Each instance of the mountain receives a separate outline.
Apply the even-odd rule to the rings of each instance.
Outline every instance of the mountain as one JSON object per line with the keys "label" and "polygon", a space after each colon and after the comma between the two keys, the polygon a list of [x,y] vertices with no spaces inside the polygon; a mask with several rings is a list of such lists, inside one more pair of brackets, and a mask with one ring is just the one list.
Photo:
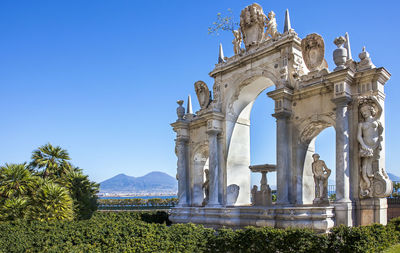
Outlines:
{"label": "mountain", "polygon": [[390,180],[393,181],[400,181],[400,177],[397,176],[392,173],[387,173],[389,177]]}
{"label": "mountain", "polygon": [[141,177],[136,177],[128,176],[124,174],[119,174],[111,178],[100,183],[100,193],[154,193],[173,192],[177,192],[177,180],[171,176],[165,173],[154,171],[156,172],[151,172]]}

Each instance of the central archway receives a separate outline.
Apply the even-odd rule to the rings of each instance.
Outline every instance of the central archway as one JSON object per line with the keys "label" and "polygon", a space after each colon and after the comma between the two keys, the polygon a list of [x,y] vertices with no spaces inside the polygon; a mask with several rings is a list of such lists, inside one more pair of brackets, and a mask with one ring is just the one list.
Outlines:
{"label": "central archway", "polygon": [[253,75],[249,78],[240,81],[237,89],[234,94],[232,94],[231,99],[226,108],[227,115],[226,128],[227,151],[226,164],[226,172],[227,188],[230,185],[239,185],[239,194],[235,205],[250,205],[250,189],[251,179],[249,167],[251,162],[250,157],[250,118],[252,109],[255,101],[262,92],[268,88],[274,85],[275,78],[267,76],[268,72],[263,71],[257,75]]}

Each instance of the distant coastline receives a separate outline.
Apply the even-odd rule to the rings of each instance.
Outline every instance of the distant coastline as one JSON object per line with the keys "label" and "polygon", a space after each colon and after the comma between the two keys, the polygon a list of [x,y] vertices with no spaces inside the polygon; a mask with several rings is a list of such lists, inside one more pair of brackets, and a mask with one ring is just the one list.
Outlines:
{"label": "distant coastline", "polygon": [[99,196],[100,199],[132,199],[136,198],[147,199],[159,198],[162,199],[177,198],[177,195],[149,195],[145,196]]}

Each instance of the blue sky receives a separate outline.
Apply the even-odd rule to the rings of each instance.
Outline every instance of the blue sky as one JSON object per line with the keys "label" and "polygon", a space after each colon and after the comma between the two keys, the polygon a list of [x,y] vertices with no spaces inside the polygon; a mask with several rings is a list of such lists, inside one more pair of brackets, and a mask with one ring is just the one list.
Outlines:
{"label": "blue sky", "polygon": [[[0,164],[27,161],[35,148],[48,142],[61,146],[69,151],[74,164],[84,169],[91,179],[99,182],[119,173],[135,176],[141,176],[151,171],[158,170],[172,175],[176,174],[176,158],[174,152],[174,133],[169,124],[176,119],[176,99],[187,99],[188,93],[192,94],[195,112],[199,108],[193,87],[194,81],[203,80],[211,87],[213,83],[208,74],[213,68],[218,56],[218,46],[221,41],[226,56],[232,56],[232,35],[228,32],[216,36],[208,35],[207,29],[215,19],[218,12],[225,13],[230,7],[238,19],[241,10],[253,1],[66,1],[34,1],[2,0],[0,7]],[[332,54],[334,38],[349,31],[353,57],[358,59],[357,55],[365,44],[375,65],[386,67],[393,76],[386,86],[386,149],[387,171],[400,175],[398,144],[400,137],[397,127],[400,123],[399,110],[400,78],[398,18],[399,5],[396,0],[379,3],[375,1],[259,1],[266,13],[272,10],[276,13],[278,28],[282,32],[285,8],[289,8],[292,26],[301,38],[314,31],[324,36],[328,65],[333,70]],[[273,102],[262,94],[256,101],[252,115],[252,163],[275,163],[275,121],[272,117]],[[317,140],[317,151],[330,167],[334,168],[334,130],[325,130]]]}

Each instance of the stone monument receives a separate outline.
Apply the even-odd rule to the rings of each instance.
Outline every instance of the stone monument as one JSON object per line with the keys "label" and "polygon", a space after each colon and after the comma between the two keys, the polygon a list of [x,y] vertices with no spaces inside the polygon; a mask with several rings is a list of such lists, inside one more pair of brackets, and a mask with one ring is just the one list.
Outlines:
{"label": "stone monument", "polygon": [[[209,74],[214,80],[212,88],[202,81],[195,82],[195,89],[201,109],[195,113],[185,113],[182,101],[178,101],[177,120],[171,124],[176,134],[177,171],[179,204],[172,209],[170,219],[176,223],[192,222],[214,227],[222,226],[243,227],[248,225],[279,227],[307,227],[324,232],[337,225],[355,226],[376,223],[387,224],[387,204],[386,197],[392,192],[392,183],[387,176],[385,168],[385,147],[384,86],[391,76],[386,69],[373,64],[370,55],[364,48],[359,55],[360,61],[352,60],[349,35],[328,38],[338,47],[332,52],[328,53],[333,59],[336,66],[329,70],[325,57],[325,46],[323,37],[315,33],[300,38],[293,28],[286,10],[283,33],[278,33],[276,24],[279,19],[271,10],[267,18],[259,4],[253,4],[243,9],[240,16],[240,28],[234,35],[234,56],[221,58]],[[275,102],[276,134],[276,164],[264,165],[250,165],[250,116],[254,100],[268,87],[274,88],[266,95]],[[326,165],[315,155],[315,138],[327,127],[334,127],[336,136],[336,157],[335,170],[336,196],[335,201],[327,201],[326,183],[330,173]],[[276,202],[271,202],[269,185],[263,175],[268,172],[276,173]],[[252,189],[250,177],[251,172],[263,174],[260,186]],[[246,48],[239,48],[242,40]]]}
{"label": "stone monument", "polygon": [[328,179],[331,173],[331,171],[326,165],[324,161],[319,159],[320,158],[319,154],[313,154],[312,156],[313,160],[314,160],[312,164],[312,170],[314,178],[315,186],[316,189],[315,194],[315,198],[313,202],[315,204],[329,204],[328,195]]}

